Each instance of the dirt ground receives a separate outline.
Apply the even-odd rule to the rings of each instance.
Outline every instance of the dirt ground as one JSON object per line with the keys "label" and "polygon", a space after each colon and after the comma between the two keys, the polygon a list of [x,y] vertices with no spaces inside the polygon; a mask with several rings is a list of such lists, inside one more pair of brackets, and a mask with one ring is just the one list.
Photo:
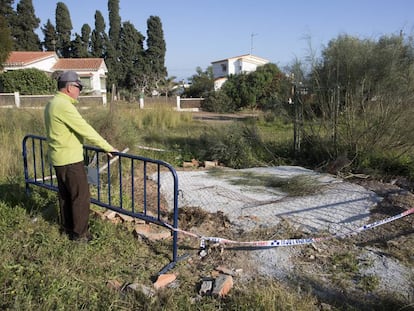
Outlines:
{"label": "dirt ground", "polygon": [[240,120],[244,120],[250,118],[254,118],[258,117],[258,113],[238,113],[240,114],[234,113],[228,114],[201,111],[197,112],[192,112],[193,119],[196,120],[211,122],[218,122],[223,123],[235,121]]}
{"label": "dirt ground", "polygon": [[[280,261],[280,267],[274,267],[268,276],[286,284],[294,290],[311,292],[320,298],[320,310],[414,310],[414,213],[405,217],[365,231],[353,236],[342,239],[334,239],[315,244],[273,250]],[[275,233],[288,239],[305,238],[307,234],[300,231],[287,221],[280,222],[277,226],[260,228],[253,232],[246,232],[234,227],[222,212],[208,213],[200,209],[191,208],[180,210],[180,226],[195,231],[202,228],[203,232],[238,240],[253,238],[264,240],[275,239]],[[355,178],[347,180],[374,192],[383,199],[370,210],[370,223],[388,218],[401,213],[414,207],[414,184],[406,181],[402,178],[396,178],[391,181],[381,181]],[[257,265],[265,251],[260,251],[237,249],[227,249],[219,245],[209,245],[207,256],[199,259],[201,266],[212,267],[219,265],[224,265],[232,269],[241,269],[243,272],[239,279],[251,279],[263,274],[264,269]],[[194,119],[221,123],[257,116],[253,115],[226,115],[207,113],[194,113]],[[195,249],[199,245],[193,245]]]}
{"label": "dirt ground", "polygon": [[[273,250],[280,260],[280,267],[272,267],[273,271],[265,271],[269,276],[299,291],[309,291],[320,297],[320,310],[368,310],[414,310],[414,215],[412,214],[394,221],[343,239],[334,239],[319,243],[295,247],[284,247]],[[294,228],[288,222],[282,222],[272,228],[260,228],[253,232],[244,232],[234,227],[222,212],[209,213],[197,208],[180,210],[180,226],[195,232],[201,228],[205,232],[238,240],[252,237],[263,240],[274,239],[274,232],[287,238],[303,238],[307,235]],[[373,191],[384,199],[370,210],[370,223],[396,215],[414,207],[414,194],[396,183],[385,183],[372,180],[360,180],[356,179],[351,181]],[[235,249],[227,249],[220,245],[209,245],[207,257],[199,257],[200,265],[208,267],[224,265],[232,269],[239,269],[243,271],[238,281],[251,279],[264,274],[258,262],[266,250],[262,251]],[[193,245],[195,249],[199,246]]]}
{"label": "dirt ground", "polygon": [[[297,258],[297,264],[301,269],[301,279],[312,284],[313,290],[328,301],[346,301],[348,305],[364,310],[397,310],[414,310],[414,214],[407,216],[363,232],[357,235],[341,240],[335,240],[302,250]],[[414,194],[396,185],[367,180],[354,180],[359,184],[385,198],[371,210],[371,223],[396,215],[414,207]]]}

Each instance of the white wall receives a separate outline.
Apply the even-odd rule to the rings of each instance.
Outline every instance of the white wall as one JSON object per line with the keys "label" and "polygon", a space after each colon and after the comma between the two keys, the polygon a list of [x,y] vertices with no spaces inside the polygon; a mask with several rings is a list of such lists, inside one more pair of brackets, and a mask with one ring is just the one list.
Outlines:
{"label": "white wall", "polygon": [[57,58],[55,57],[50,57],[43,60],[37,61],[27,65],[23,66],[15,67],[17,66],[9,67],[4,67],[4,71],[20,69],[26,69],[33,68],[38,69],[45,72],[51,73],[53,72],[51,69],[56,62],[57,62]]}
{"label": "white wall", "polygon": [[[258,66],[261,66],[269,62],[268,61],[251,55],[245,55],[239,57],[231,58],[216,62],[212,63],[213,75],[215,79],[225,77],[231,74],[239,74],[243,72],[252,72],[256,70]],[[223,65],[226,69],[226,71],[223,71]]]}

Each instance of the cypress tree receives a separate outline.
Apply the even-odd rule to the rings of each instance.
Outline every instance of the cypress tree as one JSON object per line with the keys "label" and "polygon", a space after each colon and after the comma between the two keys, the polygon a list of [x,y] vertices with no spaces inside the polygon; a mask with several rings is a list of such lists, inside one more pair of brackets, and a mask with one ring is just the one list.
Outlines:
{"label": "cypress tree", "polygon": [[56,30],[54,26],[51,22],[49,18],[46,24],[41,29],[44,35],[44,41],[42,42],[43,48],[47,51],[56,51],[57,37]]}
{"label": "cypress tree", "polygon": [[111,42],[116,49],[118,48],[119,41],[121,29],[121,18],[119,14],[119,0],[109,0],[108,2],[109,24],[109,38]]}
{"label": "cypress tree", "polygon": [[106,27],[104,19],[101,12],[97,10],[95,13],[95,28],[92,32],[91,39],[91,53],[93,57],[98,57],[100,58],[105,56],[106,46],[108,41],[108,37],[106,33],[105,32],[105,27]]}
{"label": "cypress tree", "polygon": [[88,24],[84,24],[81,29],[81,35],[77,34],[75,34],[75,38],[72,42],[71,52],[71,56],[75,58],[85,58],[89,57],[89,40],[91,33],[91,29],[89,25]]}
{"label": "cypress tree", "polygon": [[8,27],[6,19],[1,15],[0,16],[0,69],[2,69],[2,65],[7,59],[11,51],[12,51],[13,43],[9,27]]}
{"label": "cypress tree", "polygon": [[87,57],[83,55],[84,50],[83,49],[83,42],[81,37],[79,34],[75,33],[75,38],[71,43],[71,57],[74,58]]}
{"label": "cypress tree", "polygon": [[91,31],[91,27],[87,24],[83,24],[82,28],[81,29],[81,44],[82,42],[81,48],[82,46],[81,52],[79,57],[83,57],[85,58],[89,57],[90,53],[90,45]]}
{"label": "cypress tree", "polygon": [[119,61],[120,57],[119,52],[119,41],[121,29],[121,18],[119,14],[119,0],[108,0],[109,24],[109,38],[105,58],[106,63],[108,67],[109,74],[108,75],[108,83],[118,85],[122,81],[121,73],[119,67]]}
{"label": "cypress tree", "polygon": [[167,71],[165,65],[166,44],[164,38],[161,20],[158,16],[150,16],[147,22],[147,40],[146,61],[149,65],[151,74],[151,78],[153,87],[155,87],[164,81],[167,75]]}
{"label": "cypress tree", "polygon": [[73,29],[69,11],[66,5],[62,2],[57,2],[55,17],[56,21],[56,31],[58,39],[57,41],[56,48],[59,55],[68,59],[71,55],[71,33],[72,29]]}
{"label": "cypress tree", "polygon": [[108,85],[111,89],[113,85],[117,87],[119,85],[120,69],[119,65],[118,52],[110,41],[108,39],[108,43],[106,47],[105,56],[105,62],[108,68],[108,75],[107,79]]}
{"label": "cypress tree", "polygon": [[124,22],[121,30],[119,43],[120,59],[119,65],[120,71],[120,87],[124,87],[129,90],[133,91],[136,87],[136,83],[140,80],[140,73],[141,73],[139,65],[143,60],[143,55],[144,47],[143,49],[144,36],[137,30],[132,23],[128,22]]}
{"label": "cypress tree", "polygon": [[0,16],[1,16],[5,19],[6,23],[8,26],[12,26],[12,19],[13,19],[15,15],[15,11],[13,10],[13,6],[14,0],[0,0]]}
{"label": "cypress tree", "polygon": [[13,27],[14,45],[14,49],[20,51],[36,51],[41,49],[40,39],[34,30],[38,28],[40,23],[40,19],[36,17],[33,5],[31,0],[22,0],[17,4],[16,11],[17,13],[14,19]]}

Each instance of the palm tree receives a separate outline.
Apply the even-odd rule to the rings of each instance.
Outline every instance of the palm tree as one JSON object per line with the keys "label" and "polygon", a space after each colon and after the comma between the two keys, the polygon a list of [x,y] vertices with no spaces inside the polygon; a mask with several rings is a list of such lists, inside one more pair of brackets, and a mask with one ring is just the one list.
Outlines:
{"label": "palm tree", "polygon": [[160,94],[165,94],[166,98],[168,98],[169,94],[174,92],[177,88],[178,85],[180,84],[175,81],[176,77],[174,76],[172,76],[167,78],[161,83],[160,82],[159,88]]}

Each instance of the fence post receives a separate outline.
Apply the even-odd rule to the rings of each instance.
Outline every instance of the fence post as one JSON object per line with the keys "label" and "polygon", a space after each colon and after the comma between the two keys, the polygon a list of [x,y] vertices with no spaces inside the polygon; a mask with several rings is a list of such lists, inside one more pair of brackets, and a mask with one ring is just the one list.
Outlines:
{"label": "fence post", "polygon": [[140,109],[143,109],[144,107],[144,94],[141,92],[139,96],[139,105]]}
{"label": "fence post", "polygon": [[106,106],[107,104],[107,96],[105,92],[103,95],[102,93],[102,100],[103,106]]}
{"label": "fence post", "polygon": [[176,98],[176,102],[177,110],[180,111],[181,109],[180,100],[180,96],[177,96]]}
{"label": "fence post", "polygon": [[20,108],[20,99],[19,92],[14,92],[14,96],[15,104],[17,108]]}

